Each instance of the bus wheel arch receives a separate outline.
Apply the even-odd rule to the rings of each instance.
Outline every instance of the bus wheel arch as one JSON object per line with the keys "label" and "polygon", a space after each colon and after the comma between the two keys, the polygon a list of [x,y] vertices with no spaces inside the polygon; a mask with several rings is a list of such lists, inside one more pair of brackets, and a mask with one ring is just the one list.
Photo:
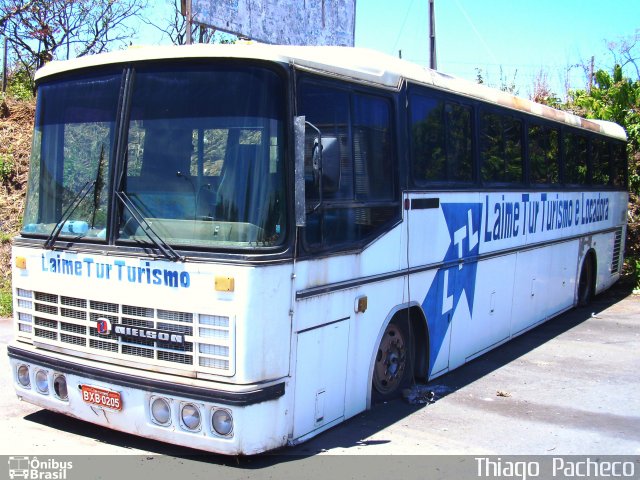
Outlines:
{"label": "bus wheel arch", "polygon": [[587,305],[595,295],[595,288],[597,273],[597,268],[596,253],[594,249],[588,250],[583,259],[577,284],[577,305],[582,306]]}
{"label": "bus wheel arch", "polygon": [[370,371],[370,395],[368,401],[368,407],[375,401],[384,401],[398,396],[404,387],[408,386],[415,378],[426,378],[428,374],[428,348],[426,320],[420,308],[415,305],[410,307],[406,305],[395,309],[389,314],[382,327],[375,342]]}

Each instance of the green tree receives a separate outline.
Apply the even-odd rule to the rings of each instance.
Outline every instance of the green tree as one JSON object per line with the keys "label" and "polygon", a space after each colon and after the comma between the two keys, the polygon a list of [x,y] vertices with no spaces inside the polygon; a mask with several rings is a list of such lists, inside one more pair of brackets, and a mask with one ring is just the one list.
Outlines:
{"label": "green tree", "polygon": [[140,15],[148,0],[0,0],[0,33],[6,35],[20,70],[26,70],[32,78],[35,70],[48,61],[54,59],[67,59],[106,51],[114,45],[125,44],[135,31],[127,25],[128,20]]}
{"label": "green tree", "polygon": [[566,106],[570,110],[581,116],[588,118],[606,120],[618,123],[626,130],[629,139],[628,148],[630,163],[629,177],[631,191],[636,194],[640,194],[640,80],[633,80],[624,77],[621,65],[616,65],[611,74],[603,70],[598,70],[595,75],[595,83],[590,92],[583,90],[570,91]]}

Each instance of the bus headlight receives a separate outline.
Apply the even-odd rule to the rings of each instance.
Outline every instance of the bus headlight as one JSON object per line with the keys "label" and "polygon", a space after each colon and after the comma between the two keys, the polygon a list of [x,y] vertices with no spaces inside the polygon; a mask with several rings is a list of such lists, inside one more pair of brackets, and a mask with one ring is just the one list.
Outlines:
{"label": "bus headlight", "polygon": [[23,364],[18,367],[17,373],[17,377],[18,381],[23,387],[28,388],[30,387],[30,385],[29,367]]}
{"label": "bus headlight", "polygon": [[48,394],[49,390],[49,386],[47,372],[43,370],[38,370],[35,375],[36,387],[39,392],[43,394]]}
{"label": "bus headlight", "polygon": [[223,436],[227,436],[232,432],[233,428],[233,420],[230,412],[224,409],[218,409],[213,413],[212,420],[212,426],[216,433]]}
{"label": "bus headlight", "polygon": [[152,400],[151,407],[151,413],[154,421],[161,425],[168,425],[171,419],[171,415],[169,402],[165,399],[161,397],[156,397]]}
{"label": "bus headlight", "polygon": [[193,404],[189,403],[182,406],[181,413],[181,419],[185,427],[191,430],[196,430],[200,425],[201,421],[201,417],[199,409]]}
{"label": "bus headlight", "polygon": [[68,400],[68,392],[66,378],[62,375],[57,375],[54,379],[53,385],[56,396],[60,399],[65,401]]}

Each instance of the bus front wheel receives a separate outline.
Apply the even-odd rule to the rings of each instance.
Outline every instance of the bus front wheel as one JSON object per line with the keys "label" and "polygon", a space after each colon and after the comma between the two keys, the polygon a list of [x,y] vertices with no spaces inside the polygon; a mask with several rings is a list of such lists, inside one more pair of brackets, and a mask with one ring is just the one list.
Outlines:
{"label": "bus front wheel", "polygon": [[378,346],[373,373],[373,382],[374,400],[386,400],[398,396],[402,387],[408,384],[412,376],[412,369],[413,349],[408,327],[405,322],[392,320],[386,328]]}

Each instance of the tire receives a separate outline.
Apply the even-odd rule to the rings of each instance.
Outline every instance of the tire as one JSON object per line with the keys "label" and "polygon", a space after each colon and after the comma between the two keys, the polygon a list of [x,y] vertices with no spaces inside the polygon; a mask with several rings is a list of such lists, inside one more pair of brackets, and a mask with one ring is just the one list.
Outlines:
{"label": "tire", "polygon": [[402,389],[409,384],[413,376],[413,343],[406,322],[394,320],[387,325],[379,344],[374,365],[372,386],[374,400],[382,401],[398,397]]}
{"label": "tire", "polygon": [[582,266],[578,284],[578,306],[585,306],[591,302],[593,295],[593,284],[595,275],[592,259],[592,257],[589,253],[585,258]]}

